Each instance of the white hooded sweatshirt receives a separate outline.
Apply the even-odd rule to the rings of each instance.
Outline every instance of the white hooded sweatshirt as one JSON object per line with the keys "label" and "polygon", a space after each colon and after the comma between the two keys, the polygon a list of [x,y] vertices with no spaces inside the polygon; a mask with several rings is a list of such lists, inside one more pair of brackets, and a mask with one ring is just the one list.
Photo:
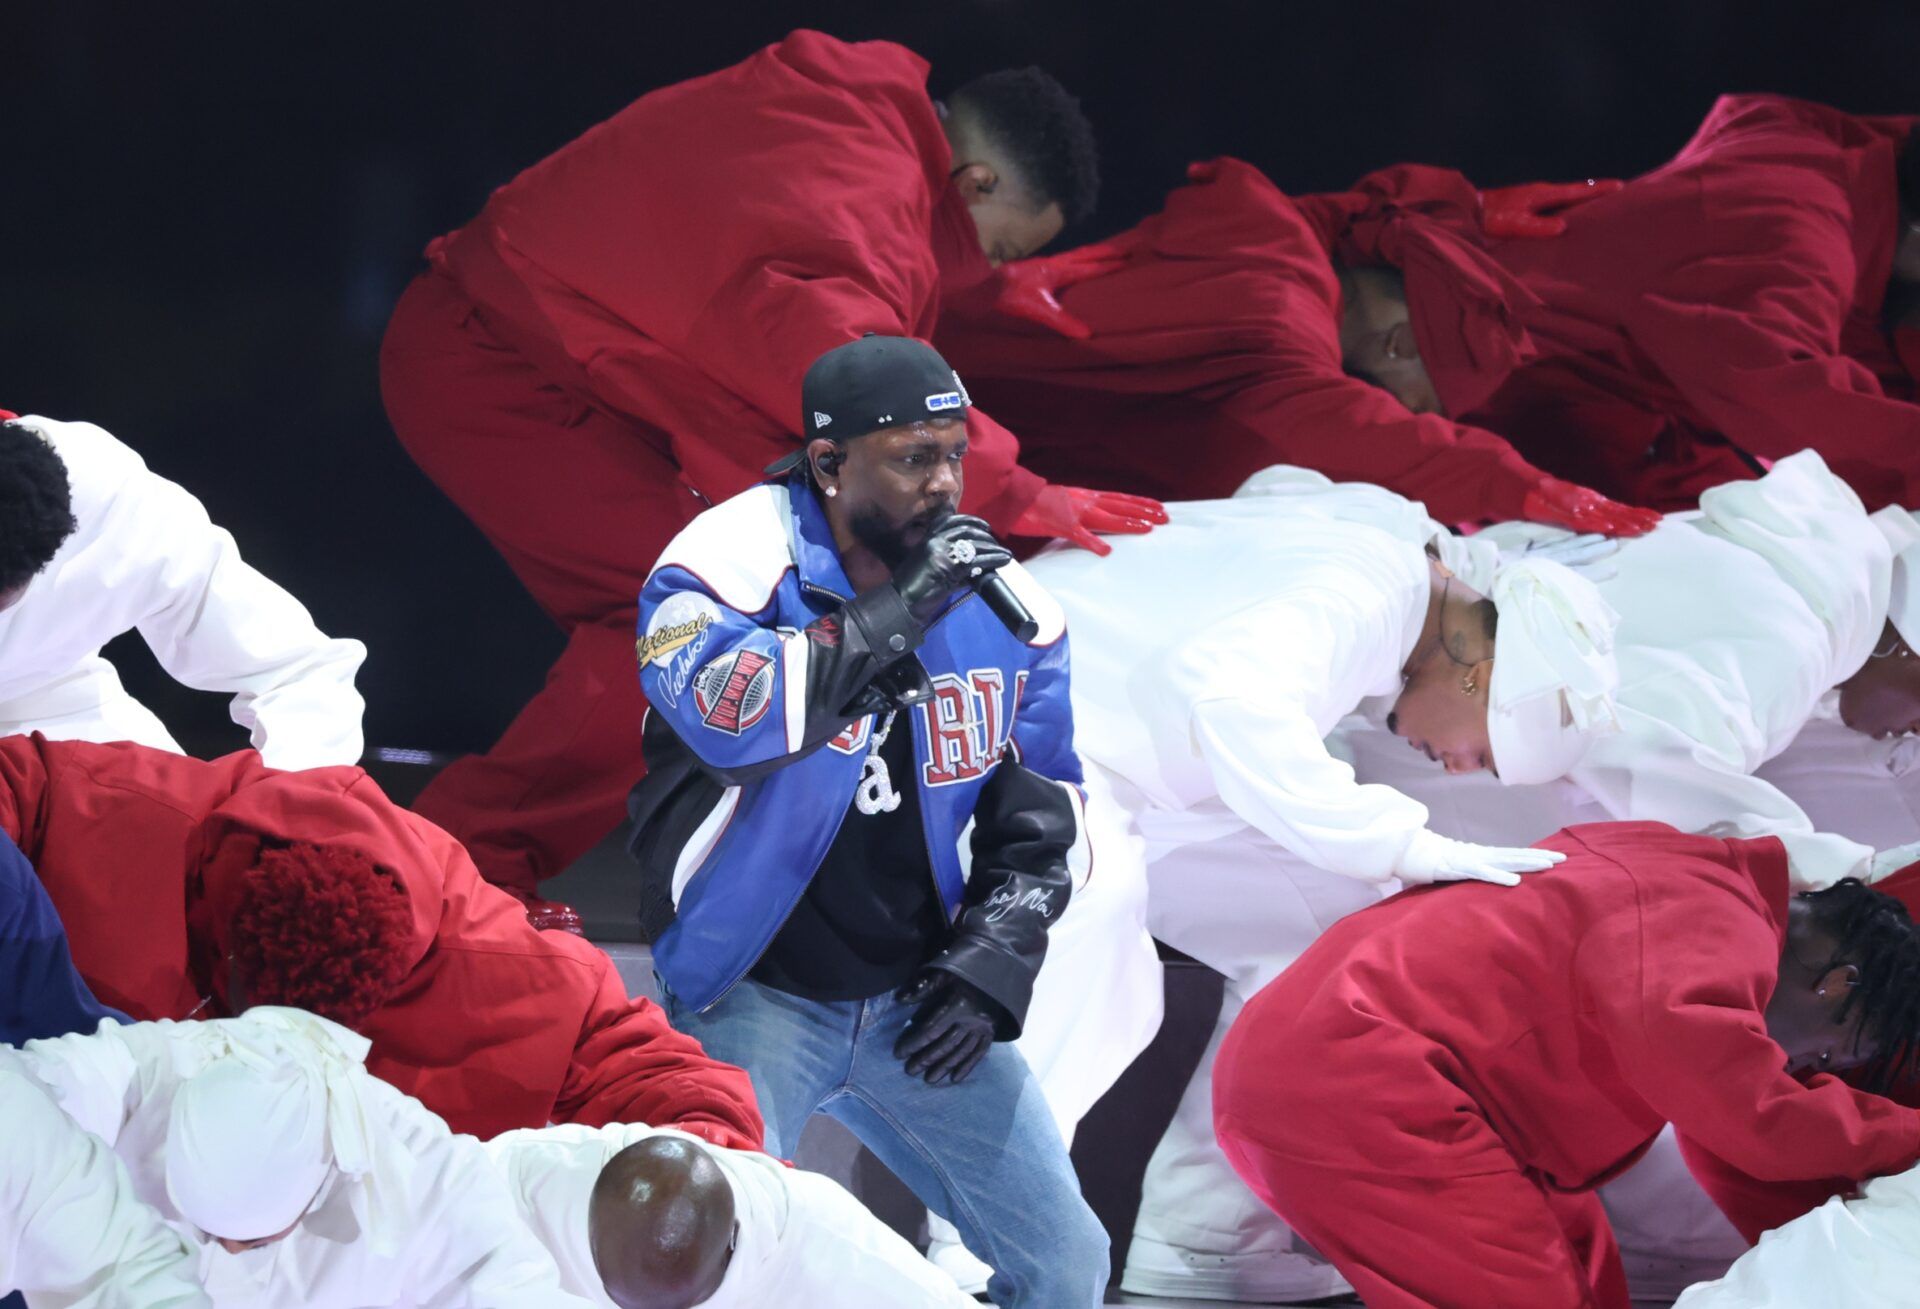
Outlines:
{"label": "white hooded sweatshirt", "polygon": [[211,522],[201,503],[182,487],[149,471],[139,455],[96,425],[26,416],[16,421],[40,433],[67,467],[77,528],[15,604],[0,613],[0,735],[41,731],[52,739],[127,740],[180,753],[160,720],[125,691],[113,666],[99,655],[103,644],[136,628],[166,671],[185,686],[233,695],[231,715],[271,767],[290,769],[356,763],[362,751],[362,702],[353,680],[367,653],[361,642],[326,637],[297,599],[243,561],[231,535]]}
{"label": "white hooded sweatshirt", "polygon": [[552,1252],[566,1290],[603,1308],[611,1306],[589,1247],[589,1205],[593,1189],[608,1160],[632,1143],[662,1135],[696,1144],[717,1163],[733,1191],[740,1234],[721,1286],[701,1309],[767,1309],[770,1305],[869,1307],[891,1309],[977,1309],[976,1303],[831,1179],[791,1168],[761,1153],[720,1149],[679,1132],[619,1124],[595,1128],[572,1124],[509,1132],[488,1142],[485,1148],[508,1185],[524,1221]]}
{"label": "white hooded sweatshirt", "polygon": [[[261,1006],[238,1018],[202,1022],[102,1023],[98,1032],[27,1043],[19,1057],[74,1121],[113,1148],[131,1176],[136,1195],[198,1242],[199,1274],[215,1306],[255,1309],[586,1309],[586,1302],[561,1290],[553,1259],[524,1225],[479,1141],[454,1134],[424,1106],[364,1071],[365,1038],[301,1011]],[[308,1068],[323,1091],[327,1167],[313,1173],[305,1158],[290,1160],[282,1175],[298,1195],[246,1199],[246,1187],[187,1186],[194,1167],[216,1178],[244,1178],[247,1160],[225,1156],[220,1122],[193,1123],[175,1107],[195,1078],[236,1061],[275,1073],[293,1064]],[[211,1237],[251,1238],[262,1232],[201,1232],[181,1206],[194,1207],[196,1191],[243,1222],[246,1213],[290,1199],[298,1216],[284,1239],[237,1255],[220,1248]],[[253,1139],[257,1125],[234,1123],[234,1138]],[[206,1159],[180,1158],[181,1151],[201,1151]]]}
{"label": "white hooded sweatshirt", "polygon": [[44,1087],[32,1078],[10,1050],[0,1049],[0,1208],[0,1291],[22,1289],[32,1309],[209,1309],[211,1302],[197,1284],[195,1254],[155,1211],[136,1197],[126,1170],[110,1149],[61,1113]]}

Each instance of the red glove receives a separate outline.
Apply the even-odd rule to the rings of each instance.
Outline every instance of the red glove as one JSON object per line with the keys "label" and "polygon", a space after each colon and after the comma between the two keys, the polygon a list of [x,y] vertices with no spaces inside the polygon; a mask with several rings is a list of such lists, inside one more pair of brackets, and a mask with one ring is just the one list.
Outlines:
{"label": "red glove", "polygon": [[1655,511],[1619,503],[1585,487],[1553,478],[1547,478],[1527,491],[1520,511],[1525,519],[1565,527],[1573,530],[1619,537],[1631,537],[1645,534],[1661,523],[1662,515]]}
{"label": "red glove", "polygon": [[1071,339],[1082,340],[1093,334],[1086,324],[1064,309],[1055,295],[1060,290],[1124,266],[1128,257],[1124,251],[1107,244],[1095,244],[1047,257],[1026,259],[1007,264],[999,271],[995,307],[1006,315],[1031,321]]}
{"label": "red glove", "polygon": [[758,1152],[763,1152],[762,1143],[717,1123],[699,1122],[676,1122],[664,1125],[669,1128],[698,1138],[719,1148]]}
{"label": "red glove", "polygon": [[526,910],[529,923],[537,930],[563,932],[585,938],[583,919],[570,904],[530,897],[526,902]]}
{"label": "red glove", "polygon": [[1566,231],[1565,218],[1548,215],[1548,210],[1562,210],[1622,191],[1625,183],[1617,179],[1588,180],[1563,184],[1537,182],[1481,191],[1482,229],[1485,236],[1499,238],[1549,238],[1561,235]]}
{"label": "red glove", "polygon": [[1093,533],[1143,534],[1168,521],[1166,510],[1158,501],[1144,497],[1049,484],[1010,527],[1011,534],[1046,538],[1059,537],[1101,556],[1110,554],[1112,549]]}

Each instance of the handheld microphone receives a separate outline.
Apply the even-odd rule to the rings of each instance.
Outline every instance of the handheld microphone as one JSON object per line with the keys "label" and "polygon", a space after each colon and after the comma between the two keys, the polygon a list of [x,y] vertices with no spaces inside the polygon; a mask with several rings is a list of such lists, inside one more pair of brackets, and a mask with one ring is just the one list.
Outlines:
{"label": "handheld microphone", "polygon": [[[1023,643],[1030,643],[1039,631],[1037,622],[1008,584],[996,571],[969,579],[966,585],[977,594],[1007,630]],[[955,513],[950,507],[932,517],[929,530],[936,530]]]}
{"label": "handheld microphone", "polygon": [[995,572],[973,580],[972,588],[1010,633],[1024,643],[1030,643],[1038,633],[1038,624],[1007,582]]}

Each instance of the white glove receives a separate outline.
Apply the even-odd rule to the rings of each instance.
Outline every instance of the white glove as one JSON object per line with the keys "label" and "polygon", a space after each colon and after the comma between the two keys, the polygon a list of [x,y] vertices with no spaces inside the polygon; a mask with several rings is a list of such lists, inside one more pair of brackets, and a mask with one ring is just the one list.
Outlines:
{"label": "white glove", "polygon": [[1870,861],[1866,881],[1870,883],[1877,882],[1907,867],[1920,861],[1920,842],[1914,842],[1877,852]]}
{"label": "white glove", "polygon": [[1564,861],[1563,853],[1532,848],[1493,847],[1457,841],[1423,829],[1414,835],[1393,871],[1407,885],[1422,885],[1440,881],[1475,880],[1511,887],[1520,884],[1519,873],[1543,870]]}

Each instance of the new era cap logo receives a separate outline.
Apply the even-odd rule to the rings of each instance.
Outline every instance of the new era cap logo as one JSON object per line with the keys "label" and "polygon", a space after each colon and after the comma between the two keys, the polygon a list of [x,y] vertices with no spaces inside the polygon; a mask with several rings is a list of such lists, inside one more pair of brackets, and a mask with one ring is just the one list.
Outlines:
{"label": "new era cap logo", "polygon": [[818,411],[814,411],[813,416],[816,428],[822,428],[830,424],[832,420],[830,416]]}
{"label": "new era cap logo", "polygon": [[961,393],[956,391],[927,395],[926,402],[927,410],[936,412],[961,408],[965,402]]}

